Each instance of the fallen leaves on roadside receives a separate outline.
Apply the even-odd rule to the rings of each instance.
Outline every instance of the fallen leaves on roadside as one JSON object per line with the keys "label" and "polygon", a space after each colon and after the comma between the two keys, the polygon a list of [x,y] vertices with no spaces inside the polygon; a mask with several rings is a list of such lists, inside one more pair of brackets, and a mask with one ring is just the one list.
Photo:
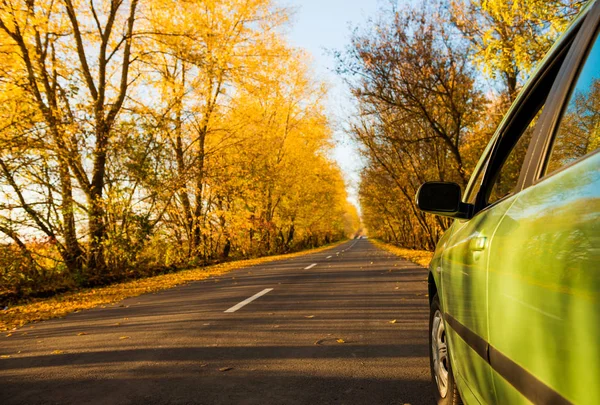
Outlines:
{"label": "fallen leaves on roadside", "polygon": [[310,319],[314,318],[314,315],[310,315],[306,316],[303,317]]}
{"label": "fallen leaves on roadside", "polygon": [[223,367],[218,370],[221,372],[226,372],[234,369],[232,368],[234,367]]}
{"label": "fallen leaves on roadside", "polygon": [[340,343],[345,343],[347,342],[343,339],[339,338],[335,340],[337,341],[335,342]]}
{"label": "fallen leaves on roadside", "polygon": [[397,320],[395,319],[390,321],[387,323],[393,324],[397,323]]}
{"label": "fallen leaves on roadside", "polygon": [[5,336],[8,337],[12,336],[12,333],[9,333]]}
{"label": "fallen leaves on roadside", "polygon": [[12,356],[8,355],[0,355],[0,358],[9,358]]}
{"label": "fallen leaves on roadside", "polygon": [[85,332],[80,332],[76,334],[78,335],[76,336],[80,336],[87,335],[87,333]]}
{"label": "fallen leaves on roadside", "polygon": [[65,352],[62,350],[55,350],[50,354],[59,355],[57,354],[62,354]]}
{"label": "fallen leaves on roadside", "polygon": [[122,336],[118,338],[120,339],[118,340],[123,340],[131,338],[128,336]]}
{"label": "fallen leaves on roadside", "polygon": [[118,322],[114,324],[112,325],[114,326],[120,326],[121,324],[122,323]]}
{"label": "fallen leaves on roadside", "polygon": [[416,250],[401,248],[375,240],[371,240],[375,245],[400,257],[404,258],[423,267],[428,267],[429,264],[433,256],[433,252],[426,251],[422,250]]}
{"label": "fallen leaves on roadside", "polygon": [[[59,294],[51,298],[33,299],[27,303],[10,307],[0,312],[0,331],[8,331],[23,326],[28,323],[63,317],[67,314],[96,307],[106,308],[107,304],[116,303],[127,298],[167,289],[194,281],[206,280],[210,277],[221,275],[227,272],[250,266],[298,257],[331,248],[333,246],[329,245],[314,249],[288,254],[228,262],[210,266],[192,269],[114,284],[106,287],[85,289]],[[251,270],[246,274],[253,274]],[[138,300],[135,304],[141,304]]]}

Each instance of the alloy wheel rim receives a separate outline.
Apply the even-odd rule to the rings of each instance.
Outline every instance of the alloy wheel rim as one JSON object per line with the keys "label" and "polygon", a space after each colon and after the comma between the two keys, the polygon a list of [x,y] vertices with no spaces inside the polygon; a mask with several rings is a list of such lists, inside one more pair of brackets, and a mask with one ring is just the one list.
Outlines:
{"label": "alloy wheel rim", "polygon": [[431,334],[431,348],[432,352],[434,376],[439,393],[442,399],[446,397],[448,390],[449,363],[447,346],[445,328],[441,312],[436,309],[433,319]]}

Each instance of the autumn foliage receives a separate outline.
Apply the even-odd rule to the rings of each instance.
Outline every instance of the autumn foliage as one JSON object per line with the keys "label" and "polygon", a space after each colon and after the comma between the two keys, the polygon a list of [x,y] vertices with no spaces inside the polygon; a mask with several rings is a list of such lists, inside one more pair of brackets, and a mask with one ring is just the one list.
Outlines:
{"label": "autumn foliage", "polygon": [[[415,195],[420,185],[427,181],[452,181],[464,188],[487,143],[530,72],[583,4],[579,1],[493,0],[440,0],[403,7],[390,6],[381,10],[378,16],[354,31],[351,45],[337,54],[338,72],[350,86],[358,113],[348,121],[348,133],[359,143],[366,165],[362,173],[359,193],[363,222],[371,235],[406,248],[431,250],[450,223],[447,219],[423,213],[416,208]],[[509,164],[516,164],[526,151],[526,144],[521,144]],[[497,194],[506,194],[506,190],[499,186]],[[505,178],[504,185],[509,185],[513,179]],[[508,171],[513,175],[519,171]]]}
{"label": "autumn foliage", "polygon": [[331,129],[324,110],[325,86],[312,78],[305,53],[288,45],[281,34],[289,14],[268,0],[145,0],[78,1],[6,0],[0,7],[0,188],[0,295],[10,297],[106,283],[111,281],[234,258],[253,257],[312,247],[344,238],[358,227],[357,211],[347,202],[343,179],[337,166],[328,157],[332,146]]}

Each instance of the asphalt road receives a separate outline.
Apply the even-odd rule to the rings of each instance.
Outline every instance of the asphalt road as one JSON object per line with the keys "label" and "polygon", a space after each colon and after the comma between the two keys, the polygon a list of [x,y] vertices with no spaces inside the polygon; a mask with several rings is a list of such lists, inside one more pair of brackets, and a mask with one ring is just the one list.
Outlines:
{"label": "asphalt road", "polygon": [[[433,404],[427,345],[428,310],[426,270],[379,249],[365,239],[349,241],[333,249],[292,259],[241,269],[216,278],[126,300],[116,305],[83,312],[21,328],[10,337],[0,336],[1,352],[14,354],[0,360],[0,404],[381,404]],[[273,289],[233,312],[224,312],[265,289]]]}

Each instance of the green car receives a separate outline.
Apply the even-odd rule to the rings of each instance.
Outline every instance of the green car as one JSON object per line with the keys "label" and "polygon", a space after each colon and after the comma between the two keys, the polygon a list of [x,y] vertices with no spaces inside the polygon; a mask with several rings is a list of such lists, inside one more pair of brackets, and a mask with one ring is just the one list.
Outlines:
{"label": "green car", "polygon": [[600,37],[600,1],[586,6],[540,64],[509,110],[483,154],[463,195],[458,184],[446,182],[426,182],[417,193],[417,204],[422,211],[455,218],[439,242],[429,272],[431,370],[438,404],[571,404],[600,404],[600,152]]}

